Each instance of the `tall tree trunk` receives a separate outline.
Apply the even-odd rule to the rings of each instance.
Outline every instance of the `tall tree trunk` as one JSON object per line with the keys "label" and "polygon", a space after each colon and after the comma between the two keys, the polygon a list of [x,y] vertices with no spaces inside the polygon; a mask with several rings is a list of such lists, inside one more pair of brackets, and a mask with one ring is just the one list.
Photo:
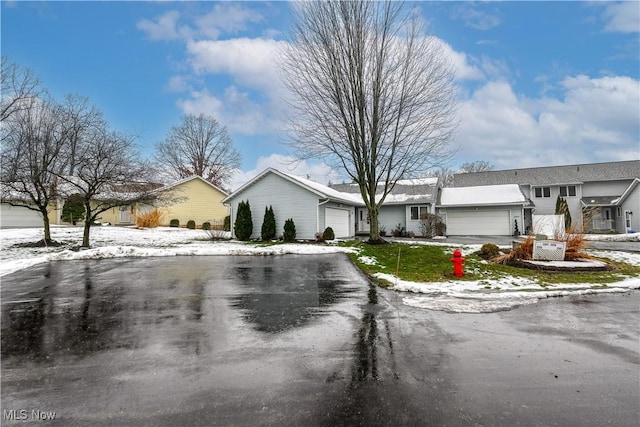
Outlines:
{"label": "tall tree trunk", "polygon": [[45,242],[48,243],[51,241],[50,222],[48,215],[48,213],[46,209],[40,211],[43,217],[43,221],[44,237]]}
{"label": "tall tree trunk", "polygon": [[369,210],[370,223],[370,227],[369,240],[374,243],[381,240],[379,230],[379,226],[378,209],[374,208]]}
{"label": "tall tree trunk", "polygon": [[91,219],[86,219],[85,221],[83,233],[82,247],[89,248],[90,236]]}
{"label": "tall tree trunk", "polygon": [[94,220],[90,202],[86,200],[84,201],[85,208],[85,221],[84,225],[83,234],[82,247],[89,248],[90,236],[90,229],[92,221]]}

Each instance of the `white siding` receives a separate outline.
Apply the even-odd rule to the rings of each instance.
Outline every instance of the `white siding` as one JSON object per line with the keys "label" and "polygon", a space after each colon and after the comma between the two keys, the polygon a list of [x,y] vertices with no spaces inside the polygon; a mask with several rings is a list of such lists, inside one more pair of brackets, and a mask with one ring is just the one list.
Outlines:
{"label": "white siding", "polygon": [[236,218],[239,202],[248,200],[251,208],[253,225],[252,238],[259,238],[264,217],[265,207],[272,205],[276,221],[276,236],[283,236],[285,220],[292,217],[296,227],[296,238],[301,239],[314,239],[318,226],[318,207],[319,197],[315,194],[308,191],[275,174],[270,173],[243,190],[242,193],[236,194],[230,202],[233,214],[231,220],[232,229]]}
{"label": "white siding", "polygon": [[42,216],[39,212],[23,207],[17,207],[2,203],[0,206],[0,228],[38,227],[44,226]]}
{"label": "white siding", "polygon": [[[355,207],[337,203],[332,202],[328,202],[323,204],[319,208],[319,222],[318,232],[321,233],[325,230],[327,226],[326,217],[326,209],[337,209],[344,210],[348,212],[348,221],[349,229],[348,234],[344,236],[339,236],[336,232],[335,237],[351,237],[355,235]],[[334,234],[336,231],[334,228]]]}

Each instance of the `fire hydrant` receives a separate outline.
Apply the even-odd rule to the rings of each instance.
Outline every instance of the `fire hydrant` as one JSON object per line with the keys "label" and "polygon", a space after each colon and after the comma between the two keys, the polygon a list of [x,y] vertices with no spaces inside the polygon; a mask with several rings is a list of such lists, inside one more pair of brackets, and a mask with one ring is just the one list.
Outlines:
{"label": "fire hydrant", "polygon": [[454,276],[458,277],[462,277],[464,274],[463,268],[463,264],[465,260],[462,256],[461,252],[459,249],[455,249],[453,253],[453,257],[450,261],[453,263],[454,271]]}

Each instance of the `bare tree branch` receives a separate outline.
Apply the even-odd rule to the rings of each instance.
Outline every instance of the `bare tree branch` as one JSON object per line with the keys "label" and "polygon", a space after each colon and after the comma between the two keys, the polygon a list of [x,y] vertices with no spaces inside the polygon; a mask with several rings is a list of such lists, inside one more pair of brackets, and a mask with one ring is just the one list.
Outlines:
{"label": "bare tree branch", "polygon": [[59,195],[59,189],[56,180],[56,173],[60,171],[65,157],[66,139],[59,120],[60,106],[50,99],[33,101],[31,108],[14,111],[8,120],[2,124],[3,140],[1,159],[2,202],[15,206],[21,206],[38,212],[43,216],[44,238],[46,242],[51,241],[48,213],[51,208],[51,204]]}
{"label": "bare tree branch", "polygon": [[[453,87],[453,70],[438,40],[425,36],[418,16],[406,12],[402,4],[395,2],[349,1],[314,1],[297,3],[293,14],[292,43],[284,50],[283,75],[285,83],[292,95],[290,103],[296,113],[291,123],[292,148],[298,158],[319,158],[334,166],[342,169],[357,183],[371,220],[370,240],[378,240],[378,210],[398,179],[417,175],[438,164],[451,155],[448,144],[457,125],[455,95]],[[383,189],[382,195],[375,196],[379,183]]]}
{"label": "bare tree branch", "polygon": [[170,170],[176,179],[186,178],[193,175],[198,175],[217,186],[224,187],[233,174],[234,170],[239,168],[241,164],[241,158],[239,153],[233,146],[232,138],[228,135],[226,128],[220,125],[215,118],[201,114],[200,116],[190,115],[184,116],[181,124],[172,127],[165,140],[156,146],[156,161]]}
{"label": "bare tree branch", "polygon": [[0,121],[3,122],[15,114],[30,108],[31,104],[44,92],[40,86],[40,82],[31,69],[20,67],[4,54],[1,58],[1,90],[0,113]]}

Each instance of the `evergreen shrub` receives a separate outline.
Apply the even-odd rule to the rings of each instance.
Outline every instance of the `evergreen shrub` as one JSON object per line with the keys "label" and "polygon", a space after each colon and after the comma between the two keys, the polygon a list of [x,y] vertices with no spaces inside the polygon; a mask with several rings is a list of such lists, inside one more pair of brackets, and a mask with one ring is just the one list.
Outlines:
{"label": "evergreen shrub", "polygon": [[210,222],[204,222],[202,225],[202,229],[205,230],[209,230],[211,229],[211,225]]}
{"label": "evergreen shrub", "polygon": [[296,231],[295,224],[292,218],[290,218],[285,221],[284,226],[284,241],[291,242],[295,240],[296,236]]}
{"label": "evergreen shrub", "polygon": [[231,231],[231,229],[230,216],[228,215],[226,216],[225,217],[223,223],[223,231],[227,231],[227,232]]}
{"label": "evergreen shrub", "polygon": [[238,210],[235,221],[234,225],[235,233],[237,239],[243,241],[248,241],[253,233],[253,225],[252,218],[249,201],[241,201],[238,206]]}
{"label": "evergreen shrub", "polygon": [[170,222],[170,227],[179,227],[180,223],[179,219],[171,219]]}
{"label": "evergreen shrub", "polygon": [[276,236],[276,223],[275,216],[271,205],[269,208],[265,207],[265,212],[262,226],[261,235],[262,240],[266,241],[274,239]]}
{"label": "evergreen shrub", "polygon": [[196,225],[195,221],[193,220],[188,220],[187,224],[187,228],[190,229],[195,229]]}
{"label": "evergreen shrub", "polygon": [[85,209],[82,197],[78,194],[74,194],[67,199],[63,205],[62,216],[63,221],[72,223],[74,226],[78,222],[84,220],[85,216]]}
{"label": "evergreen shrub", "polygon": [[333,240],[335,239],[335,235],[334,230],[330,227],[328,227],[324,230],[323,235],[323,240]]}

